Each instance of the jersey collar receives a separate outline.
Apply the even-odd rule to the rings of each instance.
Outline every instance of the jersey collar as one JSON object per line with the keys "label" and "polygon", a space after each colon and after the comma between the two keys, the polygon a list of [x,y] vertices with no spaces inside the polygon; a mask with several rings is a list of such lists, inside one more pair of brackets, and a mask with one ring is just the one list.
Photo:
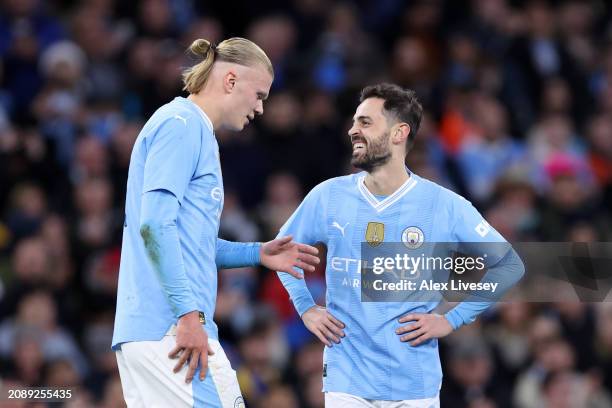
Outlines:
{"label": "jersey collar", "polygon": [[358,188],[361,194],[370,205],[379,213],[381,212],[403,197],[407,193],[417,185],[417,179],[413,173],[410,173],[410,178],[394,192],[381,201],[371,193],[367,188],[365,184],[365,175],[358,177],[357,182]]}
{"label": "jersey collar", "polygon": [[213,126],[211,121],[204,111],[196,104],[188,98],[184,98],[190,103],[191,103],[200,114],[211,133],[215,133],[214,132]]}

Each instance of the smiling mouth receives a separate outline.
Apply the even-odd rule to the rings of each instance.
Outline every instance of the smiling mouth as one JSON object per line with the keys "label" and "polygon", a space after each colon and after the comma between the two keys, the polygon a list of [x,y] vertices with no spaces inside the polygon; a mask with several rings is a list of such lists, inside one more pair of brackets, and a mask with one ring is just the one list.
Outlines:
{"label": "smiling mouth", "polygon": [[365,151],[367,143],[364,138],[353,138],[352,141],[353,149],[353,153],[359,153]]}

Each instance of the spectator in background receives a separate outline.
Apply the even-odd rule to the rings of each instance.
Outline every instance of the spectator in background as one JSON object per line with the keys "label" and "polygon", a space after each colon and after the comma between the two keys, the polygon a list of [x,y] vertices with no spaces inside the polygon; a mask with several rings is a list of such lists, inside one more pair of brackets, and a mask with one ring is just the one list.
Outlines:
{"label": "spectator in background", "polygon": [[73,232],[79,243],[77,256],[80,255],[84,256],[96,249],[107,247],[118,234],[122,225],[123,218],[113,209],[112,204],[113,199],[111,185],[108,179],[104,178],[87,179],[76,186],[75,195],[76,206],[79,216],[73,226]]}
{"label": "spectator in background", "polygon": [[498,320],[488,328],[485,332],[495,354],[497,363],[496,371],[496,375],[503,380],[506,384],[510,384],[514,383],[519,373],[525,368],[528,363],[530,358],[529,327],[530,318],[535,311],[531,304],[515,301],[501,303],[497,310]]}
{"label": "spectator in background", "polygon": [[550,158],[545,167],[546,175],[550,181],[550,186],[547,192],[548,204],[542,213],[541,235],[546,240],[553,240],[555,236],[567,239],[567,233],[563,234],[567,226],[579,222],[593,222],[603,236],[607,236],[611,230],[608,218],[600,210],[600,201],[585,163],[576,161],[572,156],[555,155]]}
{"label": "spectator in background", "polygon": [[297,179],[289,173],[278,173],[270,176],[266,184],[266,197],[258,211],[262,226],[263,235],[266,239],[276,235],[284,223],[298,206],[302,196],[301,188]]}
{"label": "spectator in background", "polygon": [[247,30],[247,37],[259,45],[266,52],[275,68],[275,78],[272,89],[282,89],[292,82],[296,79],[296,70],[298,62],[294,54],[297,28],[295,24],[289,17],[282,15],[270,15],[269,17],[265,17],[255,20]]}
{"label": "spectator in background", "polygon": [[361,29],[356,8],[351,3],[337,3],[332,6],[327,15],[326,28],[319,37],[317,44],[313,47],[315,51],[313,58],[314,62],[311,81],[322,89],[331,92],[337,92],[344,88],[354,89],[366,82],[371,83],[382,70],[380,63],[382,59],[373,40]]}
{"label": "spectator in background", "polygon": [[14,241],[33,235],[40,227],[47,210],[46,196],[40,187],[33,184],[25,183],[15,187],[11,195],[12,207],[7,216],[7,227],[11,230]]}
{"label": "spectator in background", "polygon": [[486,216],[499,232],[511,242],[530,241],[537,241],[539,237],[540,214],[537,210],[538,196],[528,177],[529,169],[515,167],[507,170],[498,180],[490,198],[491,205],[486,212]]}
{"label": "spectator in background", "polygon": [[9,378],[20,382],[26,386],[34,386],[41,383],[44,360],[40,336],[37,330],[22,329],[19,334],[15,334],[14,343],[11,354],[7,356],[2,356],[2,377]]}
{"label": "spectator in background", "polygon": [[83,105],[86,90],[85,79],[86,58],[84,52],[75,44],[69,41],[61,41],[49,47],[41,57],[41,70],[46,81],[42,89],[37,95],[32,104],[33,114],[40,123],[44,134],[54,142],[57,160],[67,167],[72,158],[74,145],[79,124],[83,119]]}
{"label": "spectator in background", "polygon": [[607,202],[611,202],[612,196],[612,117],[605,115],[596,115],[589,120],[585,134],[589,143],[589,149],[588,158],[591,170],[594,175],[597,182],[602,191]]}
{"label": "spectator in background", "polygon": [[552,175],[548,170],[554,169],[562,156],[566,162],[571,161],[576,170],[580,170],[580,175],[583,181],[588,181],[591,176],[586,164],[585,145],[575,133],[572,123],[566,115],[552,114],[541,118],[533,127],[528,137],[527,147],[530,158],[534,164],[534,173],[532,179],[538,188],[542,190],[549,186]]}
{"label": "spectator in background", "polygon": [[20,339],[20,334],[23,334],[23,330],[31,330],[30,335],[38,336],[43,357],[46,362],[51,362],[61,359],[66,359],[72,370],[76,370],[77,375],[82,378],[86,375],[89,368],[87,363],[72,335],[57,324],[57,307],[51,295],[46,291],[36,291],[25,295],[19,304],[16,316],[13,320],[5,320],[0,327],[0,354],[4,357],[8,356]]}
{"label": "spectator in background", "polygon": [[485,202],[490,198],[497,181],[505,170],[519,165],[528,166],[524,147],[509,136],[508,131],[506,109],[494,99],[483,95],[477,97],[475,101],[474,112],[476,129],[474,133],[467,135],[462,140],[456,158],[464,179],[467,180],[467,186],[470,196],[477,202]]}
{"label": "spectator in background", "polygon": [[[102,8],[96,8],[95,3],[86,3],[79,6],[72,16],[71,22],[72,36],[78,45],[86,55],[88,63],[85,75],[87,80],[87,94],[88,102],[116,100],[120,96],[124,82],[122,71],[115,61],[129,38],[129,31],[124,30],[121,26],[108,17],[109,10]],[[112,3],[103,3],[108,7]]]}
{"label": "spectator in background", "polygon": [[450,376],[449,384],[441,394],[441,406],[447,407],[460,407],[469,406],[475,402],[482,403],[486,402],[497,408],[510,407],[509,390],[504,381],[494,374],[495,370],[493,360],[490,351],[485,343],[476,339],[466,337],[453,343],[450,352],[450,358],[448,370]]}
{"label": "spectator in background", "polygon": [[2,299],[0,306],[0,317],[5,319],[9,318],[17,312],[19,302],[30,292],[47,284],[48,273],[50,272],[49,255],[48,250],[44,242],[38,238],[29,238],[18,242],[13,252],[11,262],[12,272],[11,280],[7,282],[7,293]]}
{"label": "spectator in background", "polygon": [[278,334],[274,321],[260,309],[258,313],[254,313],[247,328],[241,331],[238,342],[238,348],[240,355],[241,363],[237,371],[238,380],[246,403],[257,405],[260,399],[267,394],[270,388],[281,381],[283,367],[275,359],[275,354],[282,350],[277,347],[279,342],[274,339]]}
{"label": "spectator in background", "polygon": [[126,190],[129,163],[132,147],[143,124],[142,122],[135,121],[133,122],[122,122],[115,130],[110,141],[110,148],[112,153],[111,158],[111,168],[110,172],[112,181],[114,202],[113,207],[123,210],[124,204],[121,198],[125,196]]}
{"label": "spectator in background", "polygon": [[5,61],[5,67],[6,82],[12,95],[14,114],[21,122],[27,120],[28,107],[42,84],[37,65],[40,54],[48,47],[64,37],[64,30],[59,21],[52,17],[47,12],[46,3],[36,0],[7,0],[2,3],[2,13],[0,13],[0,55]]}
{"label": "spectator in background", "polygon": [[250,242],[257,241],[260,234],[258,226],[254,222],[250,220],[248,216],[240,204],[238,194],[230,191],[225,193],[224,198],[224,208],[221,216],[222,222],[219,235],[233,241],[246,242]]}
{"label": "spectator in background", "polygon": [[264,397],[260,401],[257,407],[266,408],[297,408],[299,407],[297,399],[294,392],[290,388],[285,385],[277,385],[272,387]]}

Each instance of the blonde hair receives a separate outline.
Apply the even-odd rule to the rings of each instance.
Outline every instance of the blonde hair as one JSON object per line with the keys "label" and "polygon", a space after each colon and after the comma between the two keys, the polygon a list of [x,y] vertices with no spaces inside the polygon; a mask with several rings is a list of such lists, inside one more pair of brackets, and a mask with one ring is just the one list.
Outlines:
{"label": "blonde hair", "polygon": [[262,49],[258,45],[247,39],[238,37],[234,37],[225,40],[216,46],[205,39],[198,39],[193,42],[187,51],[199,57],[203,58],[203,60],[191,67],[184,70],[182,74],[184,84],[183,89],[192,94],[197,93],[204,88],[212,70],[213,66],[216,61],[221,61],[233,63],[245,66],[252,66],[259,64],[266,68],[272,77],[274,77],[274,73],[271,61]]}

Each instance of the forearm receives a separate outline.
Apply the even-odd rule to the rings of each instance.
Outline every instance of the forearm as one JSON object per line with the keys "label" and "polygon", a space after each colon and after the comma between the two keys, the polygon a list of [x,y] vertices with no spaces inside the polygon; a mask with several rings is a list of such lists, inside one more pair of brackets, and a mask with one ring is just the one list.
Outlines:
{"label": "forearm", "polygon": [[184,268],[176,220],[179,204],[173,194],[164,190],[156,190],[143,194],[141,208],[140,231],[146,251],[148,257],[174,313],[177,318],[191,311],[197,310],[197,304]]}
{"label": "forearm", "polygon": [[316,305],[313,298],[308,288],[304,279],[298,279],[286,273],[280,272],[276,272],[283,285],[287,291],[300,317],[306,311]]}
{"label": "forearm", "polygon": [[217,238],[216,257],[216,264],[218,269],[224,269],[254,266],[258,265],[260,262],[260,253],[261,243],[255,242],[246,243],[226,241],[227,240]]}
{"label": "forearm", "polygon": [[503,297],[506,292],[510,289],[523,277],[525,270],[523,263],[514,249],[510,249],[506,255],[495,265],[488,268],[487,272],[481,281],[484,283],[498,283],[495,293],[490,293],[483,295],[471,295],[454,308],[444,315],[455,330],[465,324],[470,324],[483,312]]}

